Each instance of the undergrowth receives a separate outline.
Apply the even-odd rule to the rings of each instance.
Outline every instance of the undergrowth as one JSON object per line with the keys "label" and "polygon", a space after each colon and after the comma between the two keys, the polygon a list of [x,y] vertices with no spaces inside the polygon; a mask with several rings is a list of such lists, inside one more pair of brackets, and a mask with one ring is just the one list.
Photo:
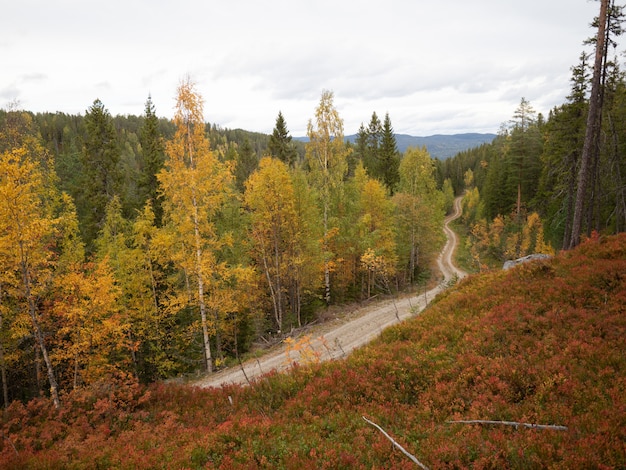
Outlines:
{"label": "undergrowth", "polygon": [[[64,396],[62,409],[57,412],[46,398],[23,404],[15,401],[1,416],[0,468],[295,468],[299,469],[416,468],[408,458],[392,447],[388,439],[362,419],[363,415],[377,423],[429,468],[626,468],[626,235],[589,240],[574,251],[564,253],[551,260],[525,264],[511,270],[471,276],[443,294],[419,316],[384,331],[380,338],[344,360],[295,368],[290,374],[271,374],[249,386],[228,386],[218,390],[160,383],[143,388],[128,377],[113,377],[106,383]],[[533,429],[495,424],[458,424],[462,420],[506,421],[567,426],[567,430]]]}

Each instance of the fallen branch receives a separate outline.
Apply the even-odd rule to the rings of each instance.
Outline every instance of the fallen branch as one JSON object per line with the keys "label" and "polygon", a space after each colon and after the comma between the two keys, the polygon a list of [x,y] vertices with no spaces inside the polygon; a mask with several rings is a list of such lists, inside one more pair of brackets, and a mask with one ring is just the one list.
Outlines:
{"label": "fallen branch", "polygon": [[569,429],[565,426],[557,425],[545,425],[529,423],[518,422],[504,421],[480,420],[461,420],[457,421],[447,421],[448,424],[464,424],[499,425],[512,426],[516,428],[520,427],[520,426],[533,429],[563,430],[564,431]]}
{"label": "fallen branch", "polygon": [[378,425],[364,416],[362,417],[365,421],[379,430],[387,439],[391,441],[394,447],[396,447],[423,470],[428,470],[428,468],[423,464],[414,456],[407,451],[398,443],[386,432]]}

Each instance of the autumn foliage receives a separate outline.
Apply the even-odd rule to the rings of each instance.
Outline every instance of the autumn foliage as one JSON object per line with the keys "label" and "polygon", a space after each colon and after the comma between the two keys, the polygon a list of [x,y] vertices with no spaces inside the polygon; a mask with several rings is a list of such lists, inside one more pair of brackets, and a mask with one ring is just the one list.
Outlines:
{"label": "autumn foliage", "polygon": [[[514,269],[471,276],[436,299],[420,316],[384,331],[379,339],[343,360],[294,368],[290,374],[271,374],[248,387],[234,386],[205,390],[186,385],[156,384],[144,389],[131,378],[119,373],[63,396],[61,410],[55,410],[48,399],[36,399],[28,403],[15,402],[1,415],[0,466],[7,469],[30,468],[415,468],[412,463],[361,417],[375,421],[428,468],[624,468],[626,461],[626,234],[612,237],[593,237],[576,249],[549,260],[522,265]],[[530,429],[522,427],[449,423],[460,420],[491,420],[567,426],[567,430]]]}

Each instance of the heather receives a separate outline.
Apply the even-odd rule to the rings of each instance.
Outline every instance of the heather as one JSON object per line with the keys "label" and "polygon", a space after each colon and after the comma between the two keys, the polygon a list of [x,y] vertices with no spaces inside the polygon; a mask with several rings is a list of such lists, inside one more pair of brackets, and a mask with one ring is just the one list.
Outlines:
{"label": "heather", "polygon": [[[442,294],[420,315],[384,331],[379,339],[341,361],[297,367],[289,374],[273,374],[249,386],[231,386],[220,389],[201,389],[189,385],[160,383],[144,387],[122,373],[64,395],[58,411],[48,399],[40,398],[26,403],[14,402],[1,416],[0,467],[17,468],[416,468],[414,464],[362,417],[375,421],[428,468],[624,468],[626,457],[626,235],[608,237],[594,236],[576,248],[550,260],[525,264],[509,271],[493,271],[472,276]],[[482,420],[566,426],[566,430],[518,427],[499,424],[458,424],[463,420]]]}

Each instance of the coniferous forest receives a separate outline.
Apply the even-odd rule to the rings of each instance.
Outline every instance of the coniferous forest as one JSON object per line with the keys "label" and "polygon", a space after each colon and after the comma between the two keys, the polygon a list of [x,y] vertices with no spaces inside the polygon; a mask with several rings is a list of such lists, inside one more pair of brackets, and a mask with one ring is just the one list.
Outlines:
{"label": "coniferous forest", "polygon": [[[604,297],[606,319],[623,334],[624,236],[612,236],[626,230],[626,76],[621,69],[616,39],[622,34],[623,8],[602,0],[591,47],[571,69],[571,90],[565,102],[542,116],[524,96],[492,142],[443,160],[432,159],[425,147],[398,152],[390,114],[365,116],[354,143],[346,142],[343,121],[332,92],[324,90],[308,124],[306,143],[291,139],[287,117],[279,110],[271,136],[207,123],[202,95],[193,81],[185,78],[174,92],[176,107],[173,119],[160,118],[148,95],[142,116],[112,116],[99,98],[86,106],[85,114],[35,113],[12,106],[0,111],[0,373],[4,411],[0,455],[17,468],[68,436],[80,443],[91,433],[110,434],[119,448],[123,433],[152,423],[165,435],[179,426],[196,427],[181,410],[161,411],[159,401],[197,406],[202,399],[213,403],[212,434],[201,444],[179,443],[192,467],[237,467],[256,458],[256,467],[294,466],[297,458],[314,468],[316,448],[284,437],[278,427],[296,419],[337,439],[339,448],[326,448],[324,460],[333,469],[385,464],[385,440],[368,449],[354,418],[368,407],[381,418],[387,398],[395,413],[414,406],[417,414],[406,411],[403,427],[423,418],[431,434],[415,431],[414,440],[432,443],[421,451],[442,466],[470,465],[524,467],[514,461],[527,448],[537,463],[625,465],[623,425],[623,359],[611,356],[601,339],[620,349],[624,341],[601,325],[584,335]],[[330,308],[410,291],[437,279],[435,261],[444,241],[442,223],[457,196],[463,196],[460,257],[467,271],[478,274],[439,301],[424,325],[398,327],[379,340],[380,358],[366,364],[375,354],[356,354],[349,369],[313,367],[284,380],[275,377],[249,392],[237,387],[199,399],[194,392],[163,385],[163,380],[217,371],[268,344],[276,344],[292,333],[322,320]],[[581,413],[552,406],[547,397],[555,394],[572,406],[587,387],[579,369],[558,361],[582,359],[594,344],[604,351],[602,367],[590,375],[606,386],[603,400],[614,402],[615,414],[597,434],[621,441],[621,455],[587,429],[584,445],[589,460],[559,454],[559,442],[572,451],[581,443],[570,436],[544,441],[530,437],[489,460],[488,454],[510,435],[451,424],[476,410],[498,409],[507,421],[518,407],[525,421],[540,418],[581,424]],[[499,273],[502,262],[535,253],[556,255],[556,261],[506,275]],[[554,351],[564,338],[552,336],[567,313],[576,317],[570,328],[577,341],[562,357]],[[124,462],[102,452],[100,466],[158,466],[147,451]],[[502,362],[504,342],[510,356],[523,354],[535,374],[526,375]],[[517,317],[496,286],[501,281],[523,307]],[[550,344],[532,345],[510,338],[523,333],[541,334]],[[362,384],[365,395],[347,389],[342,396],[326,393],[339,384]],[[339,412],[336,418],[317,423],[312,414],[330,405]],[[525,302],[514,276],[548,306]],[[62,451],[47,456],[55,469],[72,461]],[[461,451],[450,447],[451,432],[472,443]],[[33,416],[40,416],[50,433],[40,438]],[[366,457],[352,457],[346,443],[352,439]],[[170,448],[158,457],[184,466]],[[411,341],[420,343],[425,355],[407,352]],[[550,360],[546,373],[532,352]],[[258,437],[267,435],[277,444],[268,449]],[[367,378],[385,381],[378,392]],[[413,374],[418,369],[431,372],[427,378]],[[534,279],[555,280],[549,288]],[[548,315],[541,321],[531,319],[540,311]],[[83,460],[71,442],[63,444]],[[319,397],[309,404],[302,395]],[[392,466],[404,465],[397,454]],[[506,328],[499,333],[498,314]],[[481,393],[465,393],[475,385]],[[466,312],[474,304],[481,312]]]}

